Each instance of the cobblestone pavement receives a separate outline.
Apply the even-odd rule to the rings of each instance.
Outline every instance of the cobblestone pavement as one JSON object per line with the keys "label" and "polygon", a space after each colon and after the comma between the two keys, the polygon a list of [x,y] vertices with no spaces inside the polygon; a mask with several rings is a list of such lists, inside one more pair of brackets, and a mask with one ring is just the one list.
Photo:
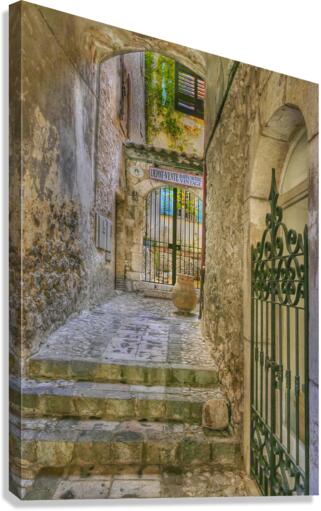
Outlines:
{"label": "cobblestone pavement", "polygon": [[53,474],[40,475],[37,479],[33,488],[27,496],[27,500],[54,499],[86,499],[127,498],[157,498],[164,497],[168,498],[191,497],[241,497],[258,495],[253,482],[241,471],[216,470],[197,467],[191,470],[181,473],[165,472],[161,473],[125,474],[109,475],[69,473],[59,477]]}
{"label": "cobblestone pavement", "polygon": [[214,363],[200,331],[200,323],[196,313],[188,316],[176,315],[175,308],[170,300],[143,297],[137,294],[117,292],[117,295],[104,304],[82,313],[70,320],[52,334],[41,348],[39,355],[44,357],[75,360],[80,359],[93,360],[101,362],[127,362],[174,364],[207,367],[213,369]]}

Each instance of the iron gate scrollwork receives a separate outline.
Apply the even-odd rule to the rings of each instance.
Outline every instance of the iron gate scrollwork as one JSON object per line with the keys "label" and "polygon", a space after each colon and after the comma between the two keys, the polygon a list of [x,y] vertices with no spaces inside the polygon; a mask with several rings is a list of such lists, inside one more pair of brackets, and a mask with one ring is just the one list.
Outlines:
{"label": "iron gate scrollwork", "polygon": [[278,197],[274,169],[272,169],[272,181],[269,199],[271,210],[266,216],[266,226],[261,239],[251,251],[251,473],[264,495],[301,495],[309,493],[309,467],[308,374],[308,239],[306,226],[302,234],[288,228],[283,221],[283,209],[277,205]]}

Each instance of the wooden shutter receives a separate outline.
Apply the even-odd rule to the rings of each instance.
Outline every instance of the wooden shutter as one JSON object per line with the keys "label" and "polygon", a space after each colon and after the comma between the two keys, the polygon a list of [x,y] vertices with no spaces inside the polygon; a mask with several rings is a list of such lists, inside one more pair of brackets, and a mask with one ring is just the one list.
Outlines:
{"label": "wooden shutter", "polygon": [[205,81],[182,65],[176,62],[175,65],[175,106],[176,110],[201,118],[204,118]]}

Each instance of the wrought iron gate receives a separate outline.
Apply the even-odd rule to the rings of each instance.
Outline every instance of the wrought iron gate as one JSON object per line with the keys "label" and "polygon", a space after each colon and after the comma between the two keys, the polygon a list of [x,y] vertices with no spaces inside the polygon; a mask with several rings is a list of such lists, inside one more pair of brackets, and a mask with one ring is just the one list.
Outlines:
{"label": "wrought iron gate", "polygon": [[166,284],[175,285],[177,272],[194,276],[195,287],[199,288],[200,280],[201,248],[202,242],[202,200],[186,189],[168,186],[159,188],[150,192],[146,198],[145,209],[144,261],[144,275],[145,281]]}
{"label": "wrought iron gate", "polygon": [[307,226],[303,234],[299,234],[285,225],[282,220],[283,210],[277,205],[278,195],[275,178],[275,172],[273,168],[271,189],[269,199],[271,210],[266,217],[266,227],[261,240],[256,247],[252,247],[251,324],[251,468],[252,474],[264,495],[297,495],[308,494],[309,490],[308,353],[308,249]]}

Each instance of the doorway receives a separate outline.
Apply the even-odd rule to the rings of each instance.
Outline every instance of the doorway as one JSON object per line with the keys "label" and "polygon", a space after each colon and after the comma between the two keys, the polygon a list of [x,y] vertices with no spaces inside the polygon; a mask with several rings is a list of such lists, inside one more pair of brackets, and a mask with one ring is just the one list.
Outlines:
{"label": "doorway", "polygon": [[177,273],[182,273],[194,277],[194,284],[196,288],[200,288],[200,275],[202,240],[202,200],[188,189],[169,186],[164,186],[149,192],[145,200],[145,230],[143,242],[144,252],[144,278],[146,282],[175,285]]}

